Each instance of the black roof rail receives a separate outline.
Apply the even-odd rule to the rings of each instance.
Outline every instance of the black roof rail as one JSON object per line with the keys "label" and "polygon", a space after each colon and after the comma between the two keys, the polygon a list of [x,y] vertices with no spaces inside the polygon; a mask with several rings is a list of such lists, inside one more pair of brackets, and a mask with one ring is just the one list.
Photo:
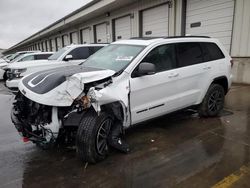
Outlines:
{"label": "black roof rail", "polygon": [[129,39],[142,40],[150,40],[160,38],[167,39],[182,38],[211,38],[208,36],[196,36],[193,35],[189,36],[171,36],[165,37],[167,36],[152,37],[133,37]]}
{"label": "black roof rail", "polygon": [[193,35],[189,35],[191,36],[175,36],[163,37],[166,39],[171,38],[169,39],[174,38],[211,38],[208,36],[199,36],[195,35],[197,36]]}

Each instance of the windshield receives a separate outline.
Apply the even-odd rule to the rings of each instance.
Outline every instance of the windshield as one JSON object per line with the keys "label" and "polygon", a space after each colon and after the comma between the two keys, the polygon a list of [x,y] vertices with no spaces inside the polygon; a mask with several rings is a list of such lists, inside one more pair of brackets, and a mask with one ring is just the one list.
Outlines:
{"label": "windshield", "polygon": [[146,47],[144,46],[133,45],[117,44],[113,44],[103,48],[88,58],[82,65],[85,67],[90,67],[104,69],[108,69],[113,70],[117,72],[123,69],[132,62],[132,60]]}
{"label": "windshield", "polygon": [[59,56],[60,58],[62,54],[63,55],[69,48],[70,47],[65,47],[56,52],[47,59],[50,60],[58,60]]}

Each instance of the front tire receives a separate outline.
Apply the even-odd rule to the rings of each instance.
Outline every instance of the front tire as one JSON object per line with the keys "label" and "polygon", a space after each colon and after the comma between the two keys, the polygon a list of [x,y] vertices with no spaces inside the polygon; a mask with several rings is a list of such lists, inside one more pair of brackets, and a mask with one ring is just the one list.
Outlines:
{"label": "front tire", "polygon": [[218,115],[223,109],[224,105],[225,93],[224,89],[221,85],[217,84],[211,84],[202,102],[199,107],[199,109],[198,111],[200,116],[205,117],[213,117],[218,116]]}
{"label": "front tire", "polygon": [[90,112],[85,113],[83,118],[82,119],[78,128],[76,139],[76,150],[78,155],[80,159],[84,162],[96,163],[106,158],[108,153],[108,137],[110,130],[111,127],[113,123],[113,117],[106,113],[102,113],[98,116],[96,112],[93,110],[88,111]]}

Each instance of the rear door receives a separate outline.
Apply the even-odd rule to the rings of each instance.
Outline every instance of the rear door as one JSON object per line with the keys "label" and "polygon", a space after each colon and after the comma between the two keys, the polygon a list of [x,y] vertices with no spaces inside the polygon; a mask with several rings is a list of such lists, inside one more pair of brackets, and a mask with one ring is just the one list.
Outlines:
{"label": "rear door", "polygon": [[208,62],[206,62],[204,58],[205,52],[203,52],[201,44],[198,42],[184,42],[176,44],[177,69],[176,70],[178,73],[178,82],[176,86],[181,92],[179,96],[180,108],[188,107],[195,104],[199,101],[200,97],[210,81],[208,80],[211,69]]}

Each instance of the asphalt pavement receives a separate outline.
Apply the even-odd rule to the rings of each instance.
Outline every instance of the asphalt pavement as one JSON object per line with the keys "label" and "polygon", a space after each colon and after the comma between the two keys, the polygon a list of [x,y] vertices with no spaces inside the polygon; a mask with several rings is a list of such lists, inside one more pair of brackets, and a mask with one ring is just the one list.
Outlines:
{"label": "asphalt pavement", "polygon": [[112,187],[116,188],[131,187],[135,188],[142,187],[180,187],[191,188],[195,187],[200,188],[212,187],[216,188],[223,187],[249,187],[250,183],[250,166],[249,162],[250,158],[250,86],[244,85],[237,85],[233,86],[226,98],[225,108],[220,117],[214,118],[199,118],[196,112],[191,110],[187,110],[162,117],[152,121],[133,127],[126,132],[126,140],[130,145],[132,150],[130,154],[122,154],[112,150],[109,157],[104,161],[95,165],[85,164],[79,161],[75,154],[74,148],[61,147],[56,149],[44,151],[38,148],[32,143],[23,143],[21,139],[10,120],[10,113],[11,105],[14,97],[1,82],[0,87],[0,188],[4,187],[40,187],[44,188],[85,187]]}

